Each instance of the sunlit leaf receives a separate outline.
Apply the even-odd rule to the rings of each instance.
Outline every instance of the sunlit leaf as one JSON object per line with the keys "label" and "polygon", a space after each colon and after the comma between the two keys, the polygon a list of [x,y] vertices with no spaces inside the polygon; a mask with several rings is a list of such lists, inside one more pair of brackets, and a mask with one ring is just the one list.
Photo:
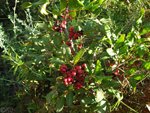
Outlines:
{"label": "sunlit leaf", "polygon": [[92,12],[96,10],[102,3],[102,0],[99,0],[99,3],[92,6],[91,10]]}
{"label": "sunlit leaf", "polygon": [[112,56],[116,55],[116,53],[114,52],[112,48],[107,48],[107,50],[106,50],[109,55]]}
{"label": "sunlit leaf", "polygon": [[145,64],[144,62],[144,67],[149,70],[150,70],[150,62],[146,62]]}
{"label": "sunlit leaf", "polygon": [[97,89],[96,92],[96,99],[95,97],[96,102],[100,102],[104,97],[104,91],[103,93],[102,89]]}
{"label": "sunlit leaf", "polygon": [[25,2],[20,6],[23,8],[27,8],[32,7],[32,3],[30,2]]}
{"label": "sunlit leaf", "polygon": [[81,49],[78,53],[74,58],[74,66],[76,64],[83,55],[87,49]]}
{"label": "sunlit leaf", "polygon": [[46,11],[46,8],[49,3],[48,1],[47,3],[43,4],[40,11],[42,13],[40,14],[46,15],[50,14]]}
{"label": "sunlit leaf", "polygon": [[57,18],[60,14],[60,12],[59,12],[55,9],[52,11],[53,17],[57,19]]}
{"label": "sunlit leaf", "polygon": [[144,74],[136,74],[138,75],[133,75],[132,78],[136,80],[141,80],[144,76]]}
{"label": "sunlit leaf", "polygon": [[111,34],[110,27],[107,25],[104,26],[105,32],[105,33],[107,37],[109,40],[110,41],[108,41],[110,45],[112,44],[111,39]]}
{"label": "sunlit leaf", "polygon": [[1,57],[8,59],[10,59],[10,57],[6,55],[1,55]]}
{"label": "sunlit leaf", "polygon": [[115,48],[119,48],[123,43],[125,38],[125,34],[124,34],[116,41],[115,46]]}
{"label": "sunlit leaf", "polygon": [[74,18],[75,16],[76,18],[76,12],[74,10],[71,12],[69,12],[69,15]]}
{"label": "sunlit leaf", "polygon": [[19,62],[18,65],[20,66],[24,64],[23,62]]}
{"label": "sunlit leaf", "polygon": [[83,8],[86,10],[90,9],[93,5],[93,3],[96,1],[94,0],[91,2],[86,6]]}
{"label": "sunlit leaf", "polygon": [[148,28],[144,28],[142,31],[142,33],[141,31],[139,35],[143,35],[149,32],[150,30],[150,28],[146,27]]}
{"label": "sunlit leaf", "polygon": [[145,45],[141,44],[137,50],[138,51],[138,55],[141,57],[143,57],[146,52],[147,49]]}
{"label": "sunlit leaf", "polygon": [[96,67],[94,73],[95,75],[99,75],[101,72],[101,65],[99,60],[97,60]]}

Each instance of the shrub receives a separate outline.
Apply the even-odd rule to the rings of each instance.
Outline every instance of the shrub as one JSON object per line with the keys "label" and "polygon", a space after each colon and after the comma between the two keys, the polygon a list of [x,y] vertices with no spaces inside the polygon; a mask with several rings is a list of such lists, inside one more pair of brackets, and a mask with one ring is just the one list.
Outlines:
{"label": "shrub", "polygon": [[[129,86],[135,93],[136,89],[136,85],[149,76],[142,73],[136,73],[139,67],[129,69],[124,67],[132,65],[137,61],[140,61],[142,65],[146,70],[150,69],[149,64],[150,66],[149,60],[150,56],[149,51],[149,38],[141,38],[141,36],[149,31],[149,26],[145,27],[141,33],[140,30],[142,24],[142,20],[144,16],[144,8],[140,8],[140,12],[136,15],[134,15],[135,18],[131,23],[129,31],[125,31],[128,25],[123,23],[122,25],[118,24],[119,19],[113,18],[116,16],[109,15],[111,11],[105,11],[107,1],[99,1],[81,0],[83,1],[75,0],[61,0],[53,7],[54,9],[47,10],[49,4],[51,5],[49,1],[41,0],[40,1],[31,3],[32,2],[26,2],[22,4],[23,8],[35,7],[40,5],[40,13],[46,16],[42,17],[46,20],[40,23],[33,22],[33,25],[29,29],[28,39],[23,41],[22,42],[21,47],[23,51],[19,53],[8,52],[7,55],[1,56],[10,60],[14,69],[14,76],[18,70],[19,74],[18,77],[24,84],[24,89],[27,93],[31,93],[31,88],[34,88],[34,99],[32,99],[33,103],[29,104],[27,108],[29,112],[34,111],[39,111],[43,110],[51,112],[62,112],[60,111],[69,112],[111,112],[115,109],[117,109],[120,103],[121,103],[128,107],[131,111],[138,112],[123,102],[123,93],[119,90],[125,87],[123,84],[126,80]],[[123,22],[127,22],[131,15],[125,15]],[[113,5],[115,3],[121,7],[123,5],[118,1],[111,1]],[[125,10],[129,10],[125,4],[124,5]],[[121,15],[124,11],[120,10]],[[103,13],[109,14],[107,16]],[[49,16],[50,13],[53,17]],[[103,17],[104,14],[107,18]]]}

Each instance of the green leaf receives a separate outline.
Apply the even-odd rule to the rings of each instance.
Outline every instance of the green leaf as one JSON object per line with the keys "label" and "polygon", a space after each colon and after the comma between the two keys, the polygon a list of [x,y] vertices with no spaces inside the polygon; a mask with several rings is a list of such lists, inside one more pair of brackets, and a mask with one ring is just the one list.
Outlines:
{"label": "green leaf", "polygon": [[93,1],[83,8],[86,10],[90,9],[93,5],[93,3],[96,1],[94,0]]}
{"label": "green leaf", "polygon": [[108,89],[106,92],[106,94],[109,94],[110,96],[117,97],[115,96],[122,92],[118,91],[120,90],[112,89]]}
{"label": "green leaf", "polygon": [[69,62],[70,62],[71,52],[71,51],[70,47],[64,44],[62,47],[62,52],[65,56],[66,61]]}
{"label": "green leaf", "polygon": [[85,6],[89,4],[90,2],[90,0],[84,0],[84,3],[83,3]]}
{"label": "green leaf", "polygon": [[8,59],[10,59],[10,57],[5,55],[1,55],[1,57]]}
{"label": "green leaf", "polygon": [[111,58],[110,56],[105,56],[100,59],[101,60],[103,60]]}
{"label": "green leaf", "polygon": [[81,7],[85,7],[84,6],[79,0],[69,0],[69,4],[68,4],[71,9],[76,9]]}
{"label": "green leaf", "polygon": [[23,62],[19,62],[18,65],[20,66],[24,64]]}
{"label": "green leaf", "polygon": [[150,70],[150,62],[146,62],[145,64],[144,62],[144,67],[149,70]]}
{"label": "green leaf", "polygon": [[136,61],[141,59],[137,58],[136,59],[132,59],[130,62],[130,66],[131,65]]}
{"label": "green leaf", "polygon": [[91,104],[95,102],[95,96],[91,96],[87,98],[86,97],[85,104]]}
{"label": "green leaf", "polygon": [[76,18],[76,12],[74,10],[71,12],[69,12],[69,15],[74,18],[75,16]]}
{"label": "green leaf", "polygon": [[99,86],[107,88],[111,87],[115,88],[120,86],[121,84],[117,82],[110,81],[106,82],[101,82],[103,83]]}
{"label": "green leaf", "polygon": [[85,94],[88,93],[86,92],[88,91],[83,88],[80,88],[78,91],[76,88],[75,92],[78,93],[83,94],[81,93]]}
{"label": "green leaf", "polygon": [[61,11],[62,11],[66,8],[67,4],[67,0],[60,0],[61,7]]}
{"label": "green leaf", "polygon": [[89,82],[89,77],[87,77],[83,80],[86,82]]}
{"label": "green leaf", "polygon": [[64,106],[64,97],[61,97],[57,99],[56,106],[56,112],[61,112]]}
{"label": "green leaf", "polygon": [[70,62],[71,52],[71,51],[70,47],[66,47],[66,58],[67,62]]}
{"label": "green leaf", "polygon": [[[85,35],[89,35],[95,31],[96,30],[89,30],[89,31],[84,33]],[[89,28],[88,26],[87,30]]]}
{"label": "green leaf", "polygon": [[129,81],[132,87],[135,88],[136,88],[136,81],[134,79],[130,78]]}
{"label": "green leaf", "polygon": [[32,3],[30,2],[25,2],[20,6],[23,8],[28,8],[32,6]]}
{"label": "green leaf", "polygon": [[91,10],[92,12],[96,10],[102,3],[102,0],[99,0],[99,3],[94,5],[95,6],[92,6]]}
{"label": "green leaf", "polygon": [[128,47],[128,45],[124,45],[120,50],[119,48],[119,55],[121,55],[127,53]]}
{"label": "green leaf", "polygon": [[123,43],[125,38],[125,34],[124,34],[116,41],[115,48],[115,49],[119,48]]}
{"label": "green leaf", "polygon": [[79,0],[77,0],[77,6],[82,7],[84,7],[84,3],[83,5]]}
{"label": "green leaf", "polygon": [[143,7],[140,12],[139,17],[136,21],[136,27],[139,27],[139,24],[143,23],[142,22],[142,17],[143,17],[145,13],[145,9]]}
{"label": "green leaf", "polygon": [[52,91],[46,95],[46,101],[47,103],[51,101],[51,99],[57,95],[56,91],[54,90]]}
{"label": "green leaf", "polygon": [[51,46],[50,48],[49,43],[50,42],[48,38],[45,37],[43,38],[42,39],[44,43],[44,44],[48,50],[51,50]]}
{"label": "green leaf", "polygon": [[96,9],[94,9],[96,10],[92,13],[96,15],[94,16],[97,16],[101,14],[102,10],[100,7]]}
{"label": "green leaf", "polygon": [[76,7],[77,0],[69,0],[69,4],[68,2],[69,8],[73,9],[77,8]]}
{"label": "green leaf", "polygon": [[116,32],[114,32],[116,36],[118,36],[122,29],[122,27],[119,27],[119,28],[114,31]]}
{"label": "green leaf", "polygon": [[96,75],[99,75],[101,72],[101,65],[99,60],[97,60],[96,67],[94,71],[95,76]]}
{"label": "green leaf", "polygon": [[92,27],[92,24],[89,22],[87,22],[84,28],[84,33],[85,35],[89,35],[95,31]]}
{"label": "green leaf", "polygon": [[150,27],[150,22],[147,22],[143,24],[142,27]]}
{"label": "green leaf", "polygon": [[99,75],[101,76],[96,76],[97,82],[100,82],[101,81],[105,78],[107,77],[103,75]]}
{"label": "green leaf", "polygon": [[111,34],[110,27],[107,25],[104,26],[106,36],[107,36],[109,44],[111,45],[112,43],[111,38]]}
{"label": "green leaf", "polygon": [[35,63],[37,64],[41,62],[46,56],[47,55],[43,54],[37,57],[36,58],[36,62]]}
{"label": "green leaf", "polygon": [[96,99],[95,97],[96,102],[100,102],[104,97],[104,91],[103,93],[102,89],[97,89],[96,92]]}
{"label": "green leaf", "polygon": [[76,64],[83,55],[87,49],[83,49],[85,48],[81,49],[78,53],[74,58],[74,65],[76,65]]}
{"label": "green leaf", "polygon": [[32,6],[37,6],[45,4],[47,2],[49,2],[49,0],[39,0],[38,2],[32,3]]}
{"label": "green leaf", "polygon": [[144,74],[139,74],[131,76],[133,79],[137,80],[141,80],[144,76]]}
{"label": "green leaf", "polygon": [[57,19],[57,18],[60,14],[60,12],[58,12],[55,8],[52,12],[54,18]]}
{"label": "green leaf", "polygon": [[130,69],[129,73],[130,71],[130,74],[134,74],[136,72],[136,68],[131,68],[133,69]]}
{"label": "green leaf", "polygon": [[[109,54],[107,52],[102,52],[100,55],[97,55],[96,57],[100,58],[99,57],[102,57],[103,58],[103,57],[107,57],[110,58]],[[104,58],[105,59],[105,58]],[[107,59],[107,58],[106,59]],[[101,60],[101,59],[100,59]]]}
{"label": "green leaf", "polygon": [[109,102],[105,99],[102,100],[102,101],[98,103],[96,107],[96,111],[99,113],[110,113],[111,111],[111,106]]}
{"label": "green leaf", "polygon": [[107,50],[106,50],[109,55],[112,56],[116,55],[116,53],[114,52],[112,48],[107,48]]}
{"label": "green leaf", "polygon": [[138,51],[137,49],[139,57],[143,57],[146,52],[147,49],[145,45],[141,44],[138,49]]}
{"label": "green leaf", "polygon": [[18,68],[18,65],[17,65],[14,70],[13,75],[15,75]]}
{"label": "green leaf", "polygon": [[59,59],[60,58],[54,58],[49,60],[52,60],[49,62],[54,63],[61,64],[61,65],[65,63],[64,61]]}
{"label": "green leaf", "polygon": [[46,100],[48,103],[51,99],[52,95],[52,91],[46,95]]}
{"label": "green leaf", "polygon": [[150,61],[150,54],[149,52],[147,59],[147,61]]}
{"label": "green leaf", "polygon": [[149,32],[150,30],[150,28],[144,28],[142,31],[142,33],[141,31],[139,35],[143,35]]}
{"label": "green leaf", "polygon": [[60,48],[61,47],[61,43],[60,36],[59,34],[56,34],[53,39],[54,39],[54,43],[56,47]]}
{"label": "green leaf", "polygon": [[66,101],[69,108],[72,104],[73,102],[73,91],[71,91],[67,94],[66,99]]}
{"label": "green leaf", "polygon": [[48,15],[49,14],[47,10],[46,9],[47,5],[51,2],[46,2],[48,3],[43,4],[41,8],[40,13],[43,15]]}

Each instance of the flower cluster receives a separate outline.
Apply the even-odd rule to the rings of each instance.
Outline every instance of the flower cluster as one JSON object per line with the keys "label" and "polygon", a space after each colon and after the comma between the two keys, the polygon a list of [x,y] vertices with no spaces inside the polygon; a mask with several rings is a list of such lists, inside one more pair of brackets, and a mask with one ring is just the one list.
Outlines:
{"label": "flower cluster", "polygon": [[66,24],[67,22],[66,21],[62,21],[62,23],[59,23],[59,21],[56,21],[55,25],[53,27],[54,30],[58,32],[62,33],[62,31],[66,28]]}
{"label": "flower cluster", "polygon": [[66,42],[66,46],[67,44],[70,48],[71,46],[71,42]]}
{"label": "flower cluster", "polygon": [[84,83],[85,77],[86,75],[87,77],[87,73],[85,72],[86,68],[86,64],[81,65],[83,66],[74,66],[76,67],[71,70],[64,65],[63,64],[60,68],[60,70],[64,75],[65,73],[65,79],[64,77],[63,81],[65,85],[70,85],[74,84],[75,88],[78,89],[82,88],[82,86],[83,86],[85,82]]}
{"label": "flower cluster", "polygon": [[81,37],[83,34],[83,30],[75,32],[74,29],[74,27],[70,27],[69,32],[70,32],[69,35],[70,40],[75,39],[75,40],[79,38],[77,37]]}
{"label": "flower cluster", "polygon": [[[70,15],[68,14],[70,13],[65,13],[65,15],[62,15],[62,19],[63,17],[64,19],[60,24],[58,20],[56,22],[54,26],[53,27],[54,30],[58,32],[62,33],[63,31],[66,27],[67,22],[72,19]],[[72,12],[72,10],[69,10],[69,12]]]}
{"label": "flower cluster", "polygon": [[83,46],[83,44],[79,44],[78,49],[79,50],[81,50],[82,46]]}
{"label": "flower cluster", "polygon": [[120,70],[116,70],[116,72],[115,70],[113,74],[114,76],[113,77],[119,76],[117,77],[124,77],[124,73],[120,74],[119,71]]}
{"label": "flower cluster", "polygon": [[[114,70],[113,73],[108,74],[107,75],[105,71],[104,74],[106,76],[112,76],[113,75],[112,79],[113,77],[113,79],[117,77],[116,76],[120,77],[124,77],[125,76],[124,73],[118,73],[121,71],[117,70]],[[107,67],[111,67],[111,70],[113,65],[114,67],[114,63],[109,64],[111,63],[107,63],[107,65],[106,63]]]}

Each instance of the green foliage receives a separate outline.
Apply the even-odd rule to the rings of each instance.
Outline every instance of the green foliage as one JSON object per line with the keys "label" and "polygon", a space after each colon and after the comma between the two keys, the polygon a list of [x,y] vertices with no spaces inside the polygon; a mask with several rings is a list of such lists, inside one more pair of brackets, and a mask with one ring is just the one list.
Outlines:
{"label": "green foliage", "polygon": [[[27,103],[27,107],[28,112],[73,112],[101,112],[99,113],[111,112],[115,109],[117,109],[122,101],[124,93],[119,90],[124,88],[122,79],[126,79],[129,83],[130,89],[135,91],[138,81],[142,81],[146,75],[142,73],[136,73],[139,68],[122,68],[132,66],[136,61],[140,61],[145,70],[150,70],[150,57],[149,47],[150,41],[148,37],[144,38],[140,36],[149,32],[149,24],[144,24],[144,3],[137,1],[132,2],[129,4],[118,0],[114,1],[98,0],[68,0],[70,1],[62,0],[51,1],[45,0],[41,0],[37,1],[25,2],[20,6],[24,9],[26,16],[26,20],[22,20],[18,18],[16,13],[8,15],[8,17],[12,23],[10,29],[4,30],[1,23],[0,30],[1,37],[0,40],[0,47],[4,49],[4,55],[0,56],[10,61],[13,71],[13,75],[20,81],[24,87],[23,95],[25,96],[30,95],[32,99]],[[39,19],[31,16],[33,8],[37,8],[39,6],[36,12]],[[18,93],[18,98],[22,95]],[[135,112],[132,108],[128,107],[131,110]],[[146,54],[147,58],[143,58]],[[144,30],[140,31],[141,27]],[[16,8],[15,6],[14,11],[15,13]],[[11,36],[13,38],[6,38]]]}

